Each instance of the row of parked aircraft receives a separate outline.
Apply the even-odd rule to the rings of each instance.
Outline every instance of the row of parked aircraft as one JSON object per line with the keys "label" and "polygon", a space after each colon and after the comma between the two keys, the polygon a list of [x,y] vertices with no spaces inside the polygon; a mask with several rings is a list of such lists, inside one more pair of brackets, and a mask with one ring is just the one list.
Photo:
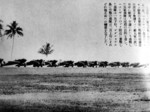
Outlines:
{"label": "row of parked aircraft", "polygon": [[0,57],[0,67],[11,66],[22,67],[20,66],[28,67],[26,66],[41,67],[45,66],[50,67],[61,67],[59,66],[66,67],[76,67],[74,66],[79,67],[109,67],[107,66],[112,67],[145,67],[149,66],[147,64],[145,65],[140,65],[140,63],[136,63],[122,62],[112,62],[110,63],[106,61],[81,61],[75,62],[71,60],[67,61],[60,61],[60,62],[57,60],[50,60],[46,61],[42,59],[40,59],[28,61],[25,59],[19,59],[12,61],[5,62],[3,58],[2,60]]}

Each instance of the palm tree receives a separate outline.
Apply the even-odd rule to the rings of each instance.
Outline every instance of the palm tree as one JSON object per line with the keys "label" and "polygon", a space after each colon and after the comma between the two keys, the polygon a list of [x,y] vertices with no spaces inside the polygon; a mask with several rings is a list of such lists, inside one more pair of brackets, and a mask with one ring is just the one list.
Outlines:
{"label": "palm tree", "polygon": [[14,38],[16,35],[21,36],[23,36],[23,29],[20,27],[19,27],[17,22],[15,21],[14,21],[9,25],[6,26],[10,29],[5,30],[4,36],[5,35],[9,36],[7,37],[13,39],[12,47],[11,54],[11,60],[12,58],[13,51],[14,45]]}
{"label": "palm tree", "polygon": [[38,53],[46,55],[46,58],[49,54],[53,53],[54,50],[51,48],[54,46],[49,44],[51,43],[46,43],[46,45],[43,45],[38,52]]}

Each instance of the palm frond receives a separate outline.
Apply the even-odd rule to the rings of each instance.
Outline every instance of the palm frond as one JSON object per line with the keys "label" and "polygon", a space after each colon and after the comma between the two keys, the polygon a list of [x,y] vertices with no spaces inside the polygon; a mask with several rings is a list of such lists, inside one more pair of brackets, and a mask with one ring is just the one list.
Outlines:
{"label": "palm frond", "polygon": [[7,25],[7,28],[8,26],[11,31],[13,28],[11,25]]}
{"label": "palm frond", "polygon": [[8,38],[12,38],[13,36],[13,34],[9,34],[8,37]]}
{"label": "palm frond", "polygon": [[0,30],[4,29],[3,28],[3,25],[1,23],[0,25]]}
{"label": "palm frond", "polygon": [[51,49],[53,50],[50,50],[48,54],[54,53],[52,52],[55,50]]}
{"label": "palm frond", "polygon": [[4,36],[5,35],[9,35],[11,32],[11,30],[5,30]]}
{"label": "palm frond", "polygon": [[44,49],[41,48],[38,52],[41,53],[45,53]]}
{"label": "palm frond", "polygon": [[16,31],[22,31],[24,30],[20,27],[18,27],[17,26]]}
{"label": "palm frond", "polygon": [[17,31],[17,34],[21,36],[23,36],[23,33],[21,31]]}

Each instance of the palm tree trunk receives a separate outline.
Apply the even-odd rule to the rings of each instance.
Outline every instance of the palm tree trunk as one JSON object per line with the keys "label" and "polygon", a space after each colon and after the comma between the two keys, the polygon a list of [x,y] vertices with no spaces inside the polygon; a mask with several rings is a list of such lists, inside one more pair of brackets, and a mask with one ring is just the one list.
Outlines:
{"label": "palm tree trunk", "polygon": [[45,61],[47,60],[47,56],[46,54]]}
{"label": "palm tree trunk", "polygon": [[14,37],[13,35],[13,40],[11,53],[11,61],[12,59],[14,46]]}

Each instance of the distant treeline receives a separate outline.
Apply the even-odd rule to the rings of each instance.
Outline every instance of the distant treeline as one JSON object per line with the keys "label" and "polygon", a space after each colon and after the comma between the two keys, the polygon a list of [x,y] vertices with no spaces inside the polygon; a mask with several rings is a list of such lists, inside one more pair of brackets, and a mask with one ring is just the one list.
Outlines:
{"label": "distant treeline", "polygon": [[147,64],[141,65],[140,63],[136,63],[122,62],[115,62],[99,61],[77,61],[77,62],[70,60],[66,61],[50,60],[46,61],[42,59],[40,59],[28,61],[25,59],[19,59],[12,61],[5,62],[3,58],[2,60],[0,57],[0,67],[11,66],[13,65],[17,67],[21,67],[21,66],[25,67],[29,66],[38,67],[45,67],[43,66],[50,67],[84,67],[82,68],[89,67],[94,67],[92,68],[96,67],[94,68],[99,67],[104,67],[102,68],[109,67],[146,67],[149,65]]}

